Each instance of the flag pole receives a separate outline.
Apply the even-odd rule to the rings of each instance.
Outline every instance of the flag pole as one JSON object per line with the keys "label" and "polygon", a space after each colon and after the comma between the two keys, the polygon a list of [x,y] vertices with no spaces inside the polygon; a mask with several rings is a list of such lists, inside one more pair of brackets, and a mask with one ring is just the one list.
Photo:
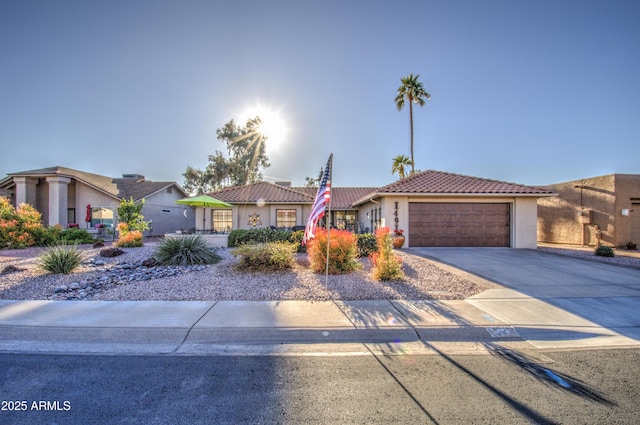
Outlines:
{"label": "flag pole", "polygon": [[332,190],[332,161],[333,155],[331,152],[330,156],[329,167],[329,193],[330,193],[328,205],[328,211],[326,223],[327,227],[327,247],[326,254],[325,277],[325,290],[328,291],[328,284],[329,264],[330,242],[331,220],[331,202],[333,197]]}

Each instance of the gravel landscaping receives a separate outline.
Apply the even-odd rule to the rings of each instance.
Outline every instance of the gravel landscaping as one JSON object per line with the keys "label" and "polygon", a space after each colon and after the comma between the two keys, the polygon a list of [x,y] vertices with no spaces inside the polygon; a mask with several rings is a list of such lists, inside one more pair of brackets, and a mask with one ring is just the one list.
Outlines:
{"label": "gravel landscaping", "polygon": [[[101,247],[81,246],[84,260],[81,266],[69,275],[54,275],[38,268],[38,257],[46,249],[0,250],[0,299],[41,300],[308,300],[340,299],[344,300],[427,299],[464,299],[489,288],[491,284],[460,271],[415,255],[408,251],[396,251],[402,259],[406,279],[402,281],[378,282],[370,278],[371,266],[369,259],[361,259],[362,268],[355,272],[343,275],[330,275],[326,289],[324,275],[310,271],[306,254],[299,254],[294,268],[287,271],[268,273],[249,273],[236,270],[237,260],[228,249],[216,250],[223,260],[215,265],[184,267],[148,267],[141,264],[152,257],[158,241],[150,241],[141,248],[124,248],[124,255],[110,258],[100,256]],[[635,252],[610,258],[596,257],[591,249],[578,249],[548,247],[539,247],[539,251],[640,269],[640,254]]]}
{"label": "gravel landscaping", "polygon": [[306,254],[298,254],[297,263],[291,270],[271,273],[249,273],[236,270],[237,259],[226,249],[216,251],[223,259],[218,264],[192,267],[147,267],[140,264],[152,256],[158,242],[148,242],[141,248],[124,248],[124,255],[108,258],[99,256],[102,248],[82,247],[84,263],[70,275],[54,275],[38,268],[38,257],[45,249],[39,248],[0,251],[0,299],[117,300],[318,300],[338,299],[347,300],[422,299],[463,299],[487,289],[489,284],[439,264],[404,251],[398,251],[406,277],[404,281],[378,282],[370,278],[371,266],[369,259],[361,259],[362,269],[346,275],[330,275],[326,289],[324,275],[311,272]]}

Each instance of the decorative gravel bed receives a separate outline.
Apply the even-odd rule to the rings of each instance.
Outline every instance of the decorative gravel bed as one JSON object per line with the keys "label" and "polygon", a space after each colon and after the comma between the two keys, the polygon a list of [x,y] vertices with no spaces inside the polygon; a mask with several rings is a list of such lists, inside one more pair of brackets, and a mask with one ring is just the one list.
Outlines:
{"label": "decorative gravel bed", "polygon": [[324,275],[310,271],[306,254],[299,254],[296,265],[291,270],[271,273],[249,273],[236,270],[237,259],[226,249],[216,251],[223,259],[219,264],[195,267],[145,267],[140,264],[152,256],[158,242],[148,242],[141,248],[124,248],[125,254],[110,259],[99,256],[101,248],[83,247],[84,263],[70,275],[54,275],[39,269],[37,264],[42,248],[0,251],[0,272],[10,265],[16,269],[0,274],[0,299],[41,299],[122,300],[316,300],[339,299],[345,300],[424,299],[463,299],[483,291],[489,284],[403,250],[396,253],[402,258],[406,279],[401,281],[378,282],[370,278],[371,266],[369,259],[361,259],[362,269],[346,275],[329,275],[327,288]]}
{"label": "decorative gravel bed", "polygon": [[545,252],[557,255],[561,255],[591,261],[611,264],[633,268],[640,269],[640,254],[636,251],[622,251],[616,250],[616,257],[602,257],[594,255],[595,248],[556,248],[549,246],[545,246],[543,247],[538,247],[539,251]]}

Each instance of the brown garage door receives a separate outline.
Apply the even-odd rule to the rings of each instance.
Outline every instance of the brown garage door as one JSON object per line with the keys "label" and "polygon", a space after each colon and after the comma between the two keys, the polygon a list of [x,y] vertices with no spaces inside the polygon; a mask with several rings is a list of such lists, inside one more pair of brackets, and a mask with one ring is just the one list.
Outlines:
{"label": "brown garage door", "polygon": [[506,203],[409,203],[409,232],[410,246],[415,247],[510,247],[510,205]]}

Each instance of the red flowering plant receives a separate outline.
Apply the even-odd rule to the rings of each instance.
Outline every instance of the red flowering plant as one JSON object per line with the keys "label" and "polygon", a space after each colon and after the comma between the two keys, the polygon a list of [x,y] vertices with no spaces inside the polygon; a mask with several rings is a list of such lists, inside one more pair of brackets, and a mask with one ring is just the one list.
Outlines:
{"label": "red flowering plant", "polygon": [[396,236],[403,236],[404,230],[400,229],[397,229],[393,231],[395,237]]}

